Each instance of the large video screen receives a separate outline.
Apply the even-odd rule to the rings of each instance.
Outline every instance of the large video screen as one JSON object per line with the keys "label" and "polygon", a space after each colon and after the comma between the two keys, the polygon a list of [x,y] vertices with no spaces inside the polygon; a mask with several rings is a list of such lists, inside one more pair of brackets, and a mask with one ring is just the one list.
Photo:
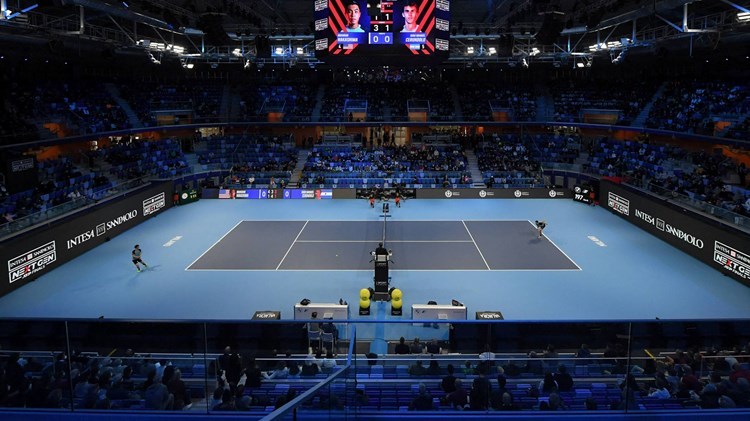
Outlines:
{"label": "large video screen", "polygon": [[401,0],[385,1],[365,0],[315,0],[315,49],[317,58],[330,64],[349,65],[411,65],[418,66],[439,63],[449,58],[450,0]]}

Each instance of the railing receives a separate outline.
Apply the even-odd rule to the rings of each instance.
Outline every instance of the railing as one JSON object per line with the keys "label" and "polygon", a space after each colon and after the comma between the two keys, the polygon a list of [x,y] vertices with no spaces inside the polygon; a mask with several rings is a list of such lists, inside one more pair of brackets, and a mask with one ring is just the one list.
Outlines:
{"label": "railing", "polygon": [[722,207],[716,206],[688,195],[682,194],[674,190],[670,190],[650,182],[644,186],[642,180],[631,178],[626,178],[627,183],[639,189],[651,192],[661,197],[678,203],[687,207],[723,220],[746,229],[750,229],[750,218],[744,216]]}
{"label": "railing", "polygon": [[[353,419],[391,416],[435,418],[493,418],[524,415],[542,416],[545,407],[575,415],[577,410],[616,416],[635,412],[642,416],[663,416],[665,411],[675,411],[685,417],[737,414],[736,420],[747,419],[750,408],[717,408],[708,400],[711,391],[732,386],[730,376],[748,369],[749,350],[737,352],[732,348],[745,346],[750,336],[750,320],[688,321],[507,322],[503,321],[413,320],[384,321],[334,320],[339,332],[348,332],[332,345],[339,355],[316,355],[308,339],[305,321],[220,321],[148,322],[132,320],[34,320],[0,319],[0,341],[7,347],[0,354],[7,373],[22,373],[33,385],[28,393],[18,393],[15,381],[0,410],[0,418],[35,412],[85,415],[145,412],[199,419],[207,415],[239,416],[243,419]],[[159,387],[162,377],[173,397],[159,405],[148,396]],[[395,354],[399,336],[408,336],[412,354]],[[471,398],[466,402],[449,395],[448,386],[465,388]],[[290,355],[260,357],[282,342]],[[47,384],[55,394],[45,393],[46,401],[38,401],[36,388]],[[668,396],[656,397],[662,375],[668,386]],[[212,398],[216,392],[224,395],[224,404]],[[97,386],[88,382],[92,375],[97,375]],[[417,334],[426,344],[410,340]],[[226,354],[222,352],[228,342],[233,346]],[[677,385],[689,381],[689,391]],[[724,350],[714,348],[723,343]]]}
{"label": "railing", "polygon": [[67,202],[24,216],[13,219],[12,221],[3,223],[0,227],[0,239],[10,236],[42,224],[60,218],[73,212],[96,204],[103,200],[108,200],[147,183],[148,176],[136,179],[127,181],[109,188],[105,190],[102,197],[96,199],[84,196],[74,198]]}

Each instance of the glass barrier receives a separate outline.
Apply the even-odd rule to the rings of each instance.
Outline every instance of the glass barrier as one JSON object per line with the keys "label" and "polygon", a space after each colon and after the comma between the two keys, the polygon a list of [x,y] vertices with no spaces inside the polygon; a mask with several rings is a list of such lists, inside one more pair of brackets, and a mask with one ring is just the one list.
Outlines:
{"label": "glass barrier", "polygon": [[68,201],[22,217],[18,217],[9,222],[3,223],[0,227],[0,237],[5,237],[33,226],[38,225],[87,206],[95,204],[102,200],[116,196],[137,187],[147,183],[151,177],[144,177],[136,179],[129,180],[105,189],[97,191],[89,196],[83,196],[71,199]]}
{"label": "glass barrier", "polygon": [[314,419],[356,418],[372,414],[430,411],[489,415],[502,411],[536,414],[545,411],[604,411],[608,413],[745,409],[739,411],[748,416],[747,377],[750,364],[750,321],[539,322],[501,322],[424,320],[382,321],[333,321],[339,332],[331,343],[310,336],[307,323],[296,321],[256,322],[188,322],[0,320],[0,365],[7,388],[0,410],[36,410],[74,412],[154,412],[211,415],[237,414],[246,419]]}
{"label": "glass barrier", "polygon": [[663,198],[671,200],[680,204],[688,208],[696,210],[726,221],[732,224],[750,228],[750,218],[739,214],[729,209],[711,204],[702,200],[699,196],[682,194],[676,191],[668,189],[652,183],[648,182],[644,184],[643,180],[628,178],[627,182],[636,187],[643,190],[649,191]]}

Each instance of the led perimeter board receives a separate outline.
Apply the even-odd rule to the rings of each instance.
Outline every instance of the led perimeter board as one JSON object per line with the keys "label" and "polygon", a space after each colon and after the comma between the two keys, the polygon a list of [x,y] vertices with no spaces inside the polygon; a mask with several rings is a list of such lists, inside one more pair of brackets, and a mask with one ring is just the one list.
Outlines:
{"label": "led perimeter board", "polygon": [[316,57],[320,60],[333,65],[372,66],[386,65],[413,66],[435,65],[449,58],[450,0],[314,0],[315,47]]}

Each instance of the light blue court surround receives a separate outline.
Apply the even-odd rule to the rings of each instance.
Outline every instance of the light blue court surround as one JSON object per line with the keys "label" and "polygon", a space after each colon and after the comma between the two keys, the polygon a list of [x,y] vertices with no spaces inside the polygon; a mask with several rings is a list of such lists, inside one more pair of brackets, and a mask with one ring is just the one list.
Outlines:
{"label": "light blue court surround", "polygon": [[[546,236],[582,269],[569,271],[391,271],[392,285],[403,290],[405,315],[408,319],[411,304],[433,300],[446,305],[454,298],[466,304],[470,318],[479,310],[498,310],[511,320],[693,319],[750,318],[750,289],[604,210],[568,200],[408,200],[401,209],[392,206],[392,220],[547,220]],[[380,220],[378,209],[371,209],[364,200],[266,200],[203,200],[196,203],[171,209],[43,276],[36,281],[0,299],[0,317],[93,318],[224,320],[248,320],[256,310],[281,310],[283,318],[291,318],[293,305],[305,297],[315,302],[338,302],[340,297],[352,304],[352,317],[357,317],[359,289],[372,286],[372,271],[185,271],[186,268],[242,220]],[[144,259],[151,267],[138,274],[129,259],[133,244],[140,243]],[[390,311],[378,308],[377,314],[364,319],[391,318]],[[252,242],[263,242],[267,238],[247,238]]]}

